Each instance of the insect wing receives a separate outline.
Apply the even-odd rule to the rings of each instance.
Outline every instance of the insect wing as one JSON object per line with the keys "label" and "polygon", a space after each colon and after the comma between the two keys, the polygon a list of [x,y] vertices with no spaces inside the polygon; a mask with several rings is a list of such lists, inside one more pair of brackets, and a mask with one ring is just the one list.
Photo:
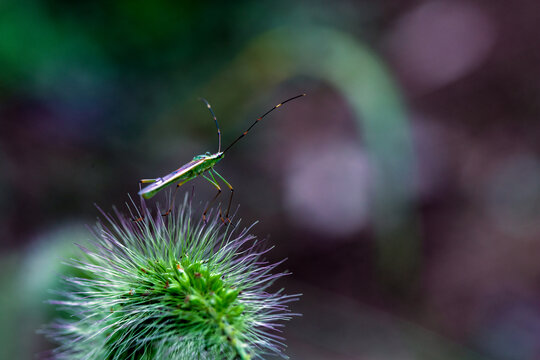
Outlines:
{"label": "insect wing", "polygon": [[167,183],[174,180],[179,178],[183,174],[185,173],[196,166],[204,161],[203,159],[195,161],[190,161],[190,162],[182,166],[176,170],[167,175],[162,178],[162,183]]}
{"label": "insect wing", "polygon": [[199,160],[195,161],[191,161],[176,170],[160,178],[157,178],[156,181],[150,184],[137,193],[146,197],[147,198],[152,197],[155,193],[177,180],[180,180],[185,173],[199,164],[203,162],[203,160]]}

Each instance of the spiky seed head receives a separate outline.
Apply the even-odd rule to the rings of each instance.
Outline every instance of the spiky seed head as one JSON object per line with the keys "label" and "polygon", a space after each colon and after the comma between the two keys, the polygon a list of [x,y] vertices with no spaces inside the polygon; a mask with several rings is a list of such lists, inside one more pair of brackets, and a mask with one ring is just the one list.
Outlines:
{"label": "spiky seed head", "polygon": [[80,275],[65,277],[65,288],[56,292],[58,298],[50,301],[67,315],[47,327],[44,332],[60,345],[50,354],[58,359],[254,359],[270,353],[283,355],[283,340],[277,333],[285,321],[296,315],[289,312],[287,303],[297,299],[298,295],[284,295],[281,290],[274,293],[268,292],[270,284],[287,273],[271,273],[279,263],[271,264],[262,259],[267,250],[249,232],[251,227],[240,229],[239,225],[223,225],[216,214],[206,224],[198,215],[192,214],[191,203],[186,197],[183,203],[166,218],[160,216],[153,218],[147,208],[131,208],[133,218],[144,220],[135,222],[115,210],[115,216],[103,214],[107,222],[99,222],[93,230],[94,236],[92,248],[81,247],[83,258],[67,261]]}

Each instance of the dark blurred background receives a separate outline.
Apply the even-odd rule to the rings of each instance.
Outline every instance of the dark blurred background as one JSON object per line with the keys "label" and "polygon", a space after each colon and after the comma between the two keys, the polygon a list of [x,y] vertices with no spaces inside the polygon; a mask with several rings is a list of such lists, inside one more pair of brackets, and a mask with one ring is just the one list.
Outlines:
{"label": "dark blurred background", "polygon": [[[253,120],[280,101],[305,91],[309,96],[288,104],[266,118],[215,168],[234,185],[238,216],[245,225],[260,219],[253,232],[277,247],[269,256],[275,261],[285,257],[293,274],[279,284],[291,292],[305,293],[292,310],[305,314],[286,325],[287,353],[294,359],[540,359],[540,86],[540,3],[536,0],[505,1],[489,0],[239,1],[210,4],[186,1],[121,1],[3,0],[0,6],[0,359],[29,359],[52,345],[34,331],[54,316],[53,308],[43,303],[57,285],[61,258],[78,252],[73,244],[90,238],[85,226],[94,224],[98,215],[94,202],[106,209],[123,206],[138,189],[138,179],[165,175],[198,154],[218,149],[213,121],[198,97],[207,97],[219,118],[225,146],[235,139]],[[215,194],[211,185],[199,179],[183,186],[203,204]],[[164,204],[166,197],[160,194],[155,200]]]}

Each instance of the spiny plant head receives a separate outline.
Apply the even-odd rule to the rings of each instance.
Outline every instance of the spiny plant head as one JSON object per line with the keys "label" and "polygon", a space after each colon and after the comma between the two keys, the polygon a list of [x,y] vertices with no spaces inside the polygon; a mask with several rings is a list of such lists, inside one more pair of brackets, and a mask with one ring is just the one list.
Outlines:
{"label": "spiny plant head", "polygon": [[68,315],[47,327],[45,333],[60,344],[51,354],[52,358],[63,359],[261,359],[267,354],[280,354],[284,359],[282,338],[277,334],[285,321],[296,315],[289,312],[287,303],[297,299],[297,295],[284,295],[281,290],[273,293],[267,291],[275,280],[287,273],[271,273],[279,263],[271,264],[262,258],[267,251],[256,238],[248,233],[250,228],[239,229],[239,225],[224,225],[216,214],[205,224],[197,213],[192,215],[191,204],[186,198],[182,205],[166,218],[159,216],[154,219],[145,207],[133,210],[132,217],[144,220],[135,222],[115,210],[115,217],[103,213],[107,223],[99,222],[93,230],[94,238],[92,248],[81,247],[83,259],[70,259],[67,263],[78,271],[80,275],[65,277],[65,289],[56,292],[59,299],[49,301]]}

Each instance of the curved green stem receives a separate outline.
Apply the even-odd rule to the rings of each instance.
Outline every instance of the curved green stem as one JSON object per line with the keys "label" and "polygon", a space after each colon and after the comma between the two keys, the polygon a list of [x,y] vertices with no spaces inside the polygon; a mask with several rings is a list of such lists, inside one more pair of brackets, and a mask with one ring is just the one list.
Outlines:
{"label": "curved green stem", "polygon": [[[327,82],[341,92],[353,111],[373,170],[375,187],[373,197],[374,226],[379,268],[385,279],[396,286],[409,283],[403,279],[414,279],[419,262],[420,239],[417,229],[417,221],[412,203],[415,178],[414,152],[406,112],[399,89],[383,59],[367,46],[349,34],[330,28],[315,26],[300,27],[295,26],[275,29],[262,34],[253,39],[225,71],[198,93],[208,94],[217,93],[223,103],[240,103],[256,90],[274,85],[298,76],[305,76]],[[232,81],[237,85],[234,92],[229,91]]]}

